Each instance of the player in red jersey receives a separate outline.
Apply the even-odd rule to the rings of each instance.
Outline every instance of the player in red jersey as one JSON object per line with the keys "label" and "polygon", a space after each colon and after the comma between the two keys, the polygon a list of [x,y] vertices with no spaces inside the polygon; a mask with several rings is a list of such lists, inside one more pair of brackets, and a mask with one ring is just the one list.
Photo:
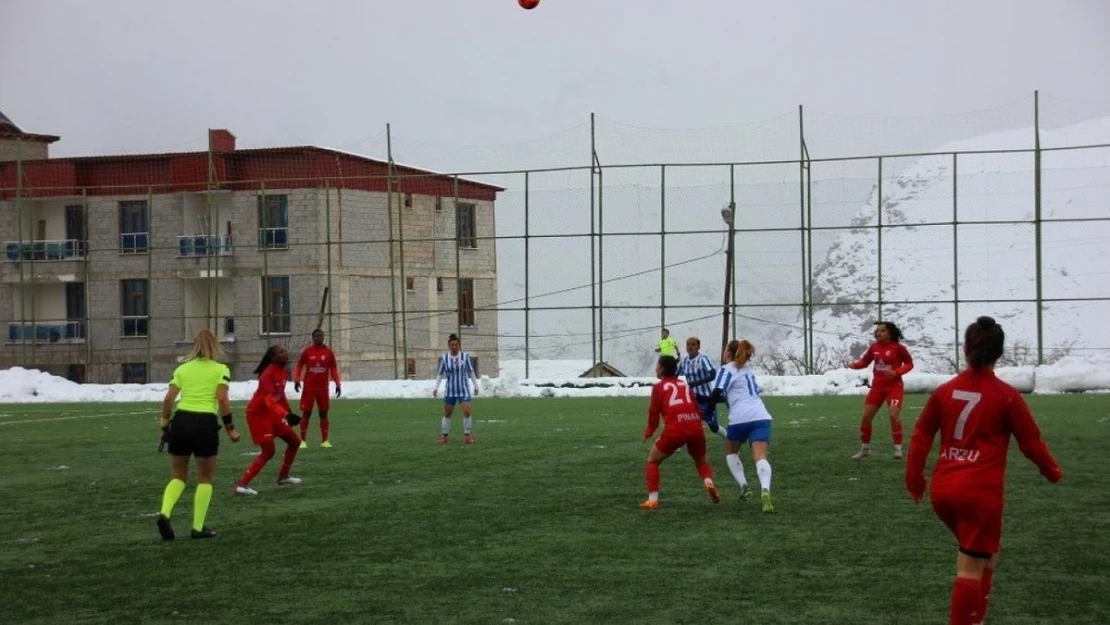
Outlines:
{"label": "player in red jersey", "polygon": [[873,375],[870,390],[866,396],[860,430],[861,449],[852,458],[858,460],[872,455],[870,446],[873,419],[884,402],[887,404],[891,427],[895,458],[903,458],[903,427],[900,417],[904,394],[902,377],[914,367],[910,352],[900,343],[904,335],[895,323],[882,321],[875,323],[875,340],[859,360],[849,361],[848,366],[853,369],[862,369],[874,362]]}
{"label": "player in red jersey", "polygon": [[261,448],[261,452],[237,481],[235,490],[236,494],[257,496],[257,492],[248,485],[276,453],[274,438],[284,440],[287,445],[280,468],[278,478],[278,485],[293,485],[301,483],[302,479],[288,475],[301,441],[291,427],[299,424],[300,416],[291,412],[286,395],[288,351],[279,345],[273,345],[267,351],[254,371],[259,377],[258,386],[246,409],[246,418],[253,443]]}
{"label": "player in red jersey", "polygon": [[653,386],[648,415],[648,424],[644,431],[644,441],[649,440],[658,427],[661,418],[664,424],[663,431],[650,450],[646,466],[646,476],[648,499],[639,505],[644,509],[656,509],[660,506],[659,499],[660,463],[684,445],[695,463],[698,473],[702,477],[705,489],[714,503],[719,502],[720,498],[712,478],[712,469],[706,460],[706,444],[699,406],[694,400],[690,389],[684,380],[677,377],[678,361],[674,356],[661,356],[656,364],[656,376],[661,380]]}
{"label": "player in red jersey", "polygon": [[951,594],[950,625],[975,625],[984,621],[1000,545],[1007,457],[1011,434],[1016,438],[1021,452],[1037,465],[1042,474],[1053,484],[1062,478],[1062,472],[1041,437],[1040,431],[1020,393],[996,377],[993,367],[1004,350],[1004,330],[991,317],[980,317],[965,330],[964,354],[969,366],[953,379],[939,386],[931,395],[917,421],[912,435],[905,476],[906,488],[917,503],[925,493],[924,467],[937,431],[941,433],[940,453],[933,470],[930,498],[935,513],[958,540],[957,575]]}
{"label": "player in red jersey", "polygon": [[324,344],[324,332],[318,328],[312,332],[312,343],[302,351],[295,366],[293,379],[295,392],[302,392],[302,370],[304,374],[304,389],[300,400],[301,420],[299,425],[301,442],[300,448],[306,448],[309,423],[314,403],[319,407],[320,419],[321,448],[332,448],[329,439],[329,379],[335,382],[335,397],[341,397],[341,382],[336,358],[332,349]]}

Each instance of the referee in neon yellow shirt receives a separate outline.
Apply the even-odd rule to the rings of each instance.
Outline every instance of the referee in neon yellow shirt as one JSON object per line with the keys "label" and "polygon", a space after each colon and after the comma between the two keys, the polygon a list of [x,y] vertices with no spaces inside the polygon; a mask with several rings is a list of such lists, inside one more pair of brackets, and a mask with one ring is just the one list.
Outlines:
{"label": "referee in neon yellow shirt", "polygon": [[[185,362],[176,368],[162,404],[161,422],[163,443],[167,443],[171,461],[171,478],[164,491],[161,511],[157,520],[157,527],[163,540],[173,540],[175,536],[170,521],[174,507],[185,490],[190,457],[195,457],[198,483],[195,494],[191,538],[198,539],[215,537],[216,533],[204,525],[213,490],[212,486],[217,460],[220,426],[216,415],[222,415],[223,426],[232,442],[239,442],[240,436],[233,426],[228,392],[230,381],[230,372],[227,366],[217,361],[220,351],[218,339],[209,329],[202,329],[196,336],[194,345]],[[174,412],[174,403],[180,394],[180,399]]]}
{"label": "referee in neon yellow shirt", "polygon": [[661,338],[655,350],[658,353],[662,356],[670,356],[678,358],[679,352],[677,343],[674,339],[670,337],[669,329],[663,328],[661,332]]}

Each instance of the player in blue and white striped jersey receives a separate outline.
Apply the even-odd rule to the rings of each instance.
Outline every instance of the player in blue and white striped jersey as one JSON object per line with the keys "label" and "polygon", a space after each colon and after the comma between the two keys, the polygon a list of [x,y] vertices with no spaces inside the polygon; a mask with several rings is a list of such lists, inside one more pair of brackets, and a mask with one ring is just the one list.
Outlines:
{"label": "player in blue and white striped jersey", "polygon": [[461,341],[457,335],[451,334],[448,341],[449,350],[440,357],[438,365],[433,397],[438,397],[440,381],[446,380],[444,399],[444,415],[441,421],[441,435],[438,440],[441,445],[447,443],[451,425],[451,417],[456,404],[461,405],[464,416],[464,439],[467,444],[472,444],[476,441],[472,435],[471,398],[470,382],[474,383],[473,394],[478,395],[479,389],[478,382],[470,356],[461,350]]}
{"label": "player in blue and white striped jersey", "polygon": [[750,497],[750,492],[738,452],[742,443],[748,442],[756,466],[761,488],[761,499],[763,512],[769,513],[774,511],[770,492],[772,471],[767,456],[771,435],[772,418],[763,403],[756,377],[748,362],[754,354],[754,346],[747,340],[733,340],[727,345],[724,355],[726,362],[718,372],[713,397],[714,403],[726,398],[729,409],[729,424],[727,430],[726,461],[733,476],[740,488],[742,498]]}
{"label": "player in blue and white striped jersey", "polygon": [[699,408],[702,419],[708,426],[711,432],[727,440],[726,429],[719,426],[716,408],[716,402],[710,400],[714,387],[717,370],[709,356],[700,353],[700,339],[696,337],[689,337],[685,343],[687,354],[679,363],[678,374],[684,378],[691,389]]}

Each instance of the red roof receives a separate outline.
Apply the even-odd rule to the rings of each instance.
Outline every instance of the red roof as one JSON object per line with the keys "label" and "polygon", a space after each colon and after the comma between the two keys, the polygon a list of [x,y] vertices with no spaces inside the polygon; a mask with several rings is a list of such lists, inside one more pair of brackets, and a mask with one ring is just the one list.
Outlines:
{"label": "red roof", "polygon": [[[20,162],[0,162],[0,200],[14,197],[19,187],[26,197],[54,197],[88,195],[135,195],[206,191],[211,178],[214,188],[229,190],[316,188],[325,187],[385,191],[390,177],[389,162],[347,152],[314,146],[241,149],[223,151],[73,157]],[[449,197],[455,196],[456,178],[449,175],[394,163],[392,175],[394,190],[398,192]],[[457,178],[458,197],[473,200],[493,201],[502,187],[467,179]],[[17,184],[17,172],[21,168],[23,176],[22,184]]]}

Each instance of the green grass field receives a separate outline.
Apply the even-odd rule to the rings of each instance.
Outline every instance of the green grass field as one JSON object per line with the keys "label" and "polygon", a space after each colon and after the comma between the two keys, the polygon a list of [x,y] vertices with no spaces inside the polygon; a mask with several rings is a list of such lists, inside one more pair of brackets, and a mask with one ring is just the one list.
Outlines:
{"label": "green grass field", "polygon": [[[192,482],[174,515],[178,541],[161,543],[153,523],[168,474],[168,456],[157,453],[157,407],[138,404],[0,405],[0,572],[4,584],[1,623],[69,623],[531,623],[794,623],[945,623],[957,548],[928,505],[915,506],[903,489],[902,464],[888,455],[889,426],[877,420],[875,457],[854,463],[861,398],[771,397],[766,402],[776,418],[772,451],[776,515],[761,515],[757,499],[739,503],[717,437],[708,438],[723,502],[710,504],[684,451],[663,463],[660,511],[642,512],[644,447],[640,442],[646,399],[479,399],[475,404],[475,445],[435,445],[440,404],[432,400],[382,401],[339,400],[333,407],[332,450],[320,450],[316,421],[293,472],[306,480],[298,487],[276,487],[277,459],[254,481],[259,497],[235,498],[231,484],[251,460],[248,440],[233,446],[223,436],[217,486],[208,521],[220,534],[215,540],[191,541]],[[1013,446],[1003,552],[989,621],[998,624],[1110,623],[1106,576],[1110,567],[1110,395],[1028,398],[1066,475],[1060,485],[1049,485]],[[907,396],[907,430],[926,398]],[[751,461],[743,455],[750,481],[756,481]]]}

